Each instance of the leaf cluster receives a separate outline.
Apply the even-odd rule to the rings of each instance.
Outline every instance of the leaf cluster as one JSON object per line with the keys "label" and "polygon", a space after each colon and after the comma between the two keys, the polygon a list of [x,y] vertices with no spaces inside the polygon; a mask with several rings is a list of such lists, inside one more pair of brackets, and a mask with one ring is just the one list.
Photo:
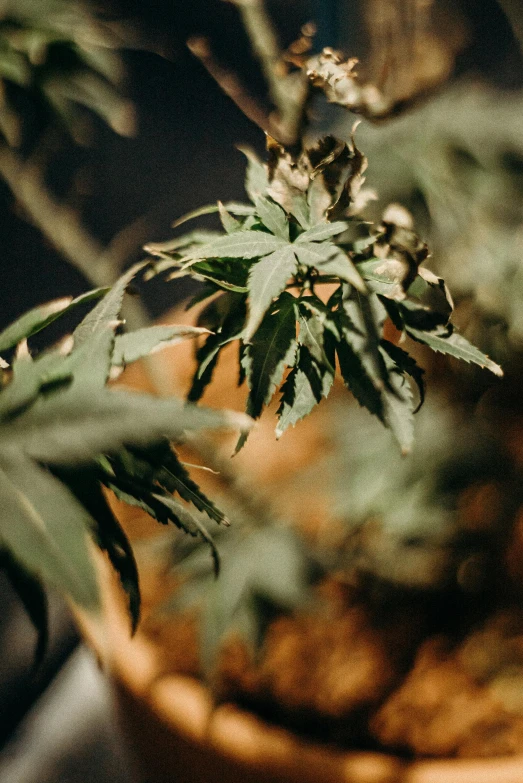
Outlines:
{"label": "leaf cluster", "polygon": [[[246,189],[252,203],[205,206],[175,223],[218,211],[225,234],[195,232],[161,244],[151,244],[145,248],[156,257],[155,272],[168,272],[171,277],[190,275],[205,284],[192,303],[208,301],[199,318],[213,332],[197,350],[198,365],[188,399],[199,400],[210,381],[222,348],[232,341],[240,341],[239,383],[248,382],[247,414],[257,419],[281,386],[276,436],[308,414],[331,390],[337,366],[344,381],[357,400],[392,430],[404,453],[410,449],[413,437],[413,414],[423,399],[423,372],[412,356],[396,343],[408,337],[441,352],[502,374],[500,368],[458,334],[451,322],[452,303],[444,282],[421,266],[429,254],[404,215],[385,214],[380,225],[369,224],[358,215],[368,195],[362,188],[367,160],[355,146],[328,136],[300,153],[291,152],[269,138],[266,166],[248,151]],[[410,382],[418,386],[418,401]],[[238,448],[246,441],[242,435]]]}
{"label": "leaf cluster", "polygon": [[[138,620],[140,599],[136,565],[130,543],[102,493],[103,484],[128,503],[140,506],[161,523],[170,522],[194,536],[199,536],[211,544],[217,569],[217,554],[203,519],[227,524],[225,517],[192,480],[168,441],[181,441],[187,432],[241,424],[237,415],[197,408],[175,399],[163,399],[105,386],[113,371],[160,346],[200,334],[201,328],[162,326],[119,335],[119,315],[125,289],[143,265],[135,265],[110,289],[99,289],[72,300],[61,300],[31,310],[0,334],[0,352],[11,360],[2,359],[2,386],[0,390],[0,553],[3,564],[44,636],[46,621],[43,584],[56,588],[88,611],[99,609],[99,595],[91,541],[107,553],[125,589],[134,626]],[[71,337],[33,357],[26,340],[68,310],[95,299],[99,302],[77,326]]]}

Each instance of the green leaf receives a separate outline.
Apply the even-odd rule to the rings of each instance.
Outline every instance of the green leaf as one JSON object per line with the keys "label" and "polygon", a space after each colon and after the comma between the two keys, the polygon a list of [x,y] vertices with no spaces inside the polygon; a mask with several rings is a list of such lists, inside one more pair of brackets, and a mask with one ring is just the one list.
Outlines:
{"label": "green leaf", "polygon": [[418,342],[420,342],[428,346],[433,350],[444,353],[467,362],[476,364],[489,370],[499,377],[503,376],[503,371],[501,367],[480,351],[461,335],[455,332],[448,333],[426,332],[409,327],[407,327],[407,331],[408,335]]}
{"label": "green leaf", "polygon": [[148,461],[154,468],[155,481],[172,493],[178,493],[182,499],[190,503],[218,524],[223,524],[227,526],[229,522],[225,515],[205,494],[191,478],[188,472],[168,443],[164,442],[139,453],[140,457]]}
{"label": "green leaf", "polygon": [[333,275],[350,284],[361,293],[366,294],[367,290],[365,283],[353,262],[344,252],[338,250],[329,257],[322,261],[318,262],[316,269],[320,274]]}
{"label": "green leaf", "polygon": [[281,389],[282,393],[280,404],[277,412],[278,418],[278,423],[276,429],[276,437],[278,440],[289,426],[293,426],[311,412],[318,402],[313,392],[308,378],[304,371],[296,367],[291,370]]}
{"label": "green leaf", "polygon": [[341,340],[336,346],[336,351],[343,380],[361,406],[365,407],[373,414],[377,416],[380,420],[384,421],[384,411],[381,391],[377,388],[368,374],[361,358],[351,345]]}
{"label": "green leaf", "polygon": [[330,223],[326,222],[319,223],[298,236],[296,240],[297,243],[310,242],[320,242],[330,238],[347,230],[349,224],[345,221],[339,221]]}
{"label": "green leaf", "polygon": [[[171,226],[175,228],[189,221],[198,217],[219,212],[219,207],[217,202],[216,204],[208,205],[193,210],[179,218]],[[235,202],[227,202],[223,205],[228,212],[237,215],[250,215],[254,213],[254,207],[248,205]]]}
{"label": "green leaf", "polygon": [[276,389],[281,383],[285,366],[293,365],[296,351],[296,299],[285,291],[272,306],[259,327],[246,351],[247,363],[247,380],[250,391],[247,410],[252,418],[258,418],[264,406],[269,403]]}
{"label": "green leaf", "polygon": [[144,446],[162,438],[180,439],[187,430],[210,428],[237,427],[246,428],[249,420],[241,414],[215,411],[185,404],[178,400],[130,392],[102,389],[90,389],[85,392],[71,387],[63,392],[35,402],[27,411],[2,426],[1,432],[2,440],[12,448],[17,448],[39,461],[53,465],[79,465],[88,463],[102,453],[115,453],[125,445]]}
{"label": "green leaf", "polygon": [[180,524],[184,529],[192,525],[194,526],[204,541],[209,545],[212,556],[215,574],[218,576],[220,569],[220,560],[218,551],[212,537],[197,517],[193,514],[177,500],[168,495],[154,493],[153,496],[157,501],[164,504],[174,516],[179,520]]}
{"label": "green leaf", "polygon": [[220,220],[224,230],[229,234],[241,229],[241,223],[237,220],[228,212],[226,208],[222,203],[223,202],[218,201],[218,207],[220,218]]}
{"label": "green leaf", "polygon": [[286,214],[281,207],[271,200],[262,196],[260,196],[255,199],[256,212],[264,225],[276,236],[288,242],[289,240],[289,225]]}
{"label": "green leaf", "polygon": [[182,262],[189,260],[196,260],[208,258],[240,258],[249,259],[262,257],[283,247],[287,244],[284,240],[262,231],[242,231],[223,237],[209,244],[196,248],[182,259]]}
{"label": "green leaf", "polygon": [[82,321],[76,328],[73,333],[75,348],[76,350],[94,334],[104,330],[109,327],[114,329],[119,317],[125,291],[128,285],[136,275],[146,264],[146,262],[140,262],[129,269],[115,284],[98,304]]}
{"label": "green leaf", "polygon": [[34,308],[23,315],[0,333],[0,352],[4,352],[15,346],[24,339],[28,338],[45,328],[56,319],[80,305],[98,298],[106,294],[109,289],[105,288],[100,288],[81,295],[74,299],[70,297],[62,298]]}
{"label": "green leaf", "polygon": [[398,346],[386,340],[382,340],[381,345],[391,359],[402,373],[406,373],[413,379],[417,386],[419,394],[419,403],[414,413],[421,408],[425,398],[425,394],[424,369],[417,364],[414,358]]}
{"label": "green leaf", "polygon": [[409,454],[414,440],[414,410],[412,390],[406,377],[392,366],[389,366],[389,383],[383,390],[383,416],[385,424],[390,428],[400,447],[403,455]]}
{"label": "green leaf", "polygon": [[266,312],[274,299],[280,295],[297,269],[297,261],[292,245],[285,245],[284,247],[265,257],[252,266],[249,276],[249,314],[244,336],[244,341],[249,342],[258,328]]}
{"label": "green leaf", "polygon": [[69,358],[70,363],[74,368],[74,383],[83,387],[98,388],[103,387],[109,378],[115,341],[115,332],[120,323],[119,318],[124,295],[128,284],[145,265],[145,261],[133,266],[123,275],[119,279],[106,295],[97,305],[82,321],[73,332],[74,347]]}
{"label": "green leaf", "polygon": [[0,495],[2,511],[0,518],[0,540],[3,546],[7,546],[18,563],[31,574],[68,595],[81,606],[89,610],[99,609],[100,603],[95,568],[89,551],[87,531],[92,527],[92,521],[87,512],[63,485],[47,471],[28,460],[12,455],[1,454],[0,459]]}
{"label": "green leaf", "polygon": [[247,293],[248,289],[247,284],[247,277],[248,271],[245,265],[223,260],[214,260],[210,261],[197,261],[188,268],[184,268],[166,278],[170,280],[190,274],[196,279],[200,278],[213,283],[223,290],[230,291],[236,293]]}
{"label": "green leaf", "polygon": [[166,347],[174,345],[186,339],[209,333],[207,329],[183,325],[179,326],[158,325],[141,329],[116,337],[111,363],[116,366],[123,366],[129,364]]}
{"label": "green leaf", "polygon": [[215,332],[209,336],[205,342],[196,352],[197,367],[188,396],[188,401],[195,402],[200,399],[211,380],[213,372],[218,360],[220,350],[227,344],[241,337],[243,331],[246,313],[245,298],[229,297],[228,310],[221,326],[215,326]]}
{"label": "green leaf", "polygon": [[[169,268],[172,261],[171,254],[183,254],[183,249],[193,245],[208,244],[223,235],[219,231],[196,230],[187,234],[162,242],[155,242],[149,243],[144,246],[144,251],[160,258],[166,259],[165,263],[160,262],[156,262],[154,267],[157,272],[164,271],[164,269]],[[214,211],[219,211],[217,206]]]}
{"label": "green leaf", "polygon": [[302,344],[298,350],[296,366],[292,369],[283,385],[280,406],[277,413],[279,420],[276,429],[276,437],[279,438],[289,426],[293,426],[311,412],[323,397],[327,397],[334,380],[334,372],[329,362],[327,366],[314,360],[309,350]]}
{"label": "green leaf", "polygon": [[9,383],[0,392],[0,418],[4,418],[13,414],[34,401],[42,390],[51,385],[67,381],[71,376],[72,371],[64,357],[57,351],[53,350],[42,354],[33,361],[29,355],[15,358],[12,367],[12,377]]}

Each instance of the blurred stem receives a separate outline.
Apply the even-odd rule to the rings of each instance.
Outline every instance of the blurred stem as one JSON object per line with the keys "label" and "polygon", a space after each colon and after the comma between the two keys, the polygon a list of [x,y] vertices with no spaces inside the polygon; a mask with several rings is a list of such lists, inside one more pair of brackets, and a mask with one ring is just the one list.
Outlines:
{"label": "blurred stem", "polygon": [[269,118],[274,127],[273,135],[285,145],[292,146],[299,143],[303,133],[303,128],[306,119],[305,110],[310,90],[308,79],[301,70],[290,74],[284,59],[272,21],[269,16],[263,0],[232,0],[239,10],[245,29],[268,84],[270,96],[277,110],[277,118]]}

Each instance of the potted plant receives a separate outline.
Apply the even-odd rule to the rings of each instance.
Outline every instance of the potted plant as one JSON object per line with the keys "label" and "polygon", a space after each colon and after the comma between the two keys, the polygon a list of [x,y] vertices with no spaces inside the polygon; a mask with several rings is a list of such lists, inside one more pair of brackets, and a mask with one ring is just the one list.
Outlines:
{"label": "potted plant", "polygon": [[[114,591],[107,591],[104,621],[82,613],[84,630],[121,681],[131,721],[144,711],[157,729],[160,716],[180,731],[166,740],[178,762],[177,778],[225,777],[258,780],[430,780],[450,778],[516,780],[521,773],[521,760],[409,763],[407,754],[470,754],[458,731],[445,743],[418,743],[418,729],[396,719],[418,706],[408,693],[428,687],[437,713],[446,695],[426,681],[459,683],[464,704],[491,706],[508,693],[518,664],[518,617],[509,614],[487,623],[485,594],[516,600],[517,570],[513,563],[506,578],[487,579],[517,549],[513,531],[519,505],[515,461],[473,424],[471,440],[461,444],[466,470],[455,464],[456,430],[465,426],[436,409],[423,442],[429,452],[400,461],[412,448],[414,414],[424,395],[423,372],[402,338],[502,374],[499,366],[461,336],[451,323],[452,303],[443,281],[425,269],[428,250],[414,232],[409,214],[391,207],[374,226],[362,217],[367,195],[362,187],[366,160],[355,144],[328,137],[308,143],[304,134],[311,88],[362,114],[378,118],[396,109],[379,94],[358,84],[353,63],[328,50],[278,83],[271,65],[267,73],[281,116],[271,122],[266,165],[249,153],[246,190],[251,202],[211,205],[178,221],[217,211],[223,227],[219,234],[200,230],[146,247],[155,260],[145,275],[193,276],[203,284],[193,302],[199,306],[197,325],[155,327],[120,335],[120,310],[124,290],[140,269],[133,268],[113,287],[87,295],[102,300],[73,331],[73,340],[32,359],[24,341],[60,312],[86,299],[33,311],[0,336],[0,350],[7,351],[3,400],[5,509],[2,538],[9,568],[33,616],[44,626],[40,578],[59,587],[86,611],[100,606],[87,532],[105,550],[123,585],[134,622],[139,618],[135,555],[100,486],[162,523],[170,522],[205,541],[205,552],[177,544],[174,602],[187,607],[204,590],[203,656],[181,662],[181,671],[201,674],[206,667],[223,699],[234,699],[310,734],[310,711],[323,732],[360,749],[347,752],[317,746],[224,705],[214,709],[208,692],[197,682],[165,676],[162,660],[142,632],[132,642]],[[330,401],[313,414],[336,434],[342,419],[361,445],[351,454],[338,445],[319,480],[323,492],[346,458],[352,480],[347,513],[338,507],[328,527],[327,499],[308,518],[297,503],[295,528],[280,523],[246,481],[248,463],[267,459],[257,450],[276,412],[276,435],[293,444],[303,419],[328,395]],[[186,337],[200,339],[188,392],[189,405],[104,387],[114,370],[148,354],[160,344]],[[282,661],[300,650],[313,661],[312,639],[336,646],[340,630],[345,644],[335,679],[349,683],[352,663],[359,659],[364,670],[341,695],[320,684],[315,693],[303,692],[304,678],[290,688]],[[337,373],[359,403],[393,432],[399,450],[379,467],[371,436],[349,409]],[[519,750],[518,707],[513,704],[479,714],[477,723],[503,738],[486,755]],[[223,457],[235,448],[192,434],[185,459],[171,449],[167,439],[231,424],[241,426],[232,471]],[[249,419],[193,405],[221,384],[230,405],[239,378]],[[224,523],[227,506],[239,527],[221,538],[223,574],[214,584],[209,578],[209,563],[217,571],[221,560],[204,519]],[[262,55],[269,58],[266,21],[256,3],[241,3],[245,19],[260,36]],[[173,637],[190,652],[195,650],[194,615],[186,612]],[[258,660],[250,647],[227,633],[239,625],[251,640],[265,639]],[[201,465],[220,470],[220,475],[201,473],[205,494],[191,476],[195,451]],[[495,664],[479,655],[493,638],[503,651]],[[299,491],[310,506],[312,477],[296,473]],[[160,581],[150,576],[156,600],[170,584],[164,573]],[[57,509],[68,508],[71,525],[56,524]],[[289,453],[273,466],[273,479],[280,479]],[[247,426],[270,408],[248,440]],[[140,548],[145,562],[155,550],[156,542]],[[429,530],[420,535],[416,522],[429,516]],[[221,506],[212,501],[221,484],[226,486]],[[155,774],[171,779],[163,759]],[[147,738],[149,764],[158,750]],[[160,634],[151,612],[148,633]],[[277,412],[270,404],[279,389]]]}

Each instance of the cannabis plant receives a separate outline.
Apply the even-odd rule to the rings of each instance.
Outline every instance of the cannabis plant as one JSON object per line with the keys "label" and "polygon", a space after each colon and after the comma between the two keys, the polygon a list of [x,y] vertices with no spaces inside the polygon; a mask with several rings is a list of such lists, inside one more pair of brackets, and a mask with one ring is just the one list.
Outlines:
{"label": "cannabis plant", "polygon": [[[196,231],[161,244],[150,244],[145,248],[156,257],[155,272],[168,272],[171,279],[188,275],[204,283],[192,303],[206,303],[197,321],[212,331],[197,351],[197,368],[189,394],[189,400],[198,401],[211,379],[221,350],[232,341],[239,342],[239,383],[248,382],[247,413],[255,420],[281,387],[276,437],[305,416],[331,391],[337,364],[346,385],[359,402],[391,429],[405,454],[413,442],[414,413],[423,400],[423,370],[402,345],[407,338],[468,362],[473,362],[500,375],[502,370],[458,333],[451,321],[452,301],[443,280],[422,266],[429,251],[414,233],[409,215],[401,210],[387,210],[378,226],[367,223],[359,214],[365,202],[364,179],[366,160],[353,141],[349,144],[329,136],[296,153],[268,137],[268,163],[264,165],[249,151],[246,186],[251,203],[206,206],[178,220],[175,225],[211,212],[219,212],[224,234]],[[236,449],[240,449],[247,436],[242,434]],[[416,400],[410,380],[419,388]]]}

